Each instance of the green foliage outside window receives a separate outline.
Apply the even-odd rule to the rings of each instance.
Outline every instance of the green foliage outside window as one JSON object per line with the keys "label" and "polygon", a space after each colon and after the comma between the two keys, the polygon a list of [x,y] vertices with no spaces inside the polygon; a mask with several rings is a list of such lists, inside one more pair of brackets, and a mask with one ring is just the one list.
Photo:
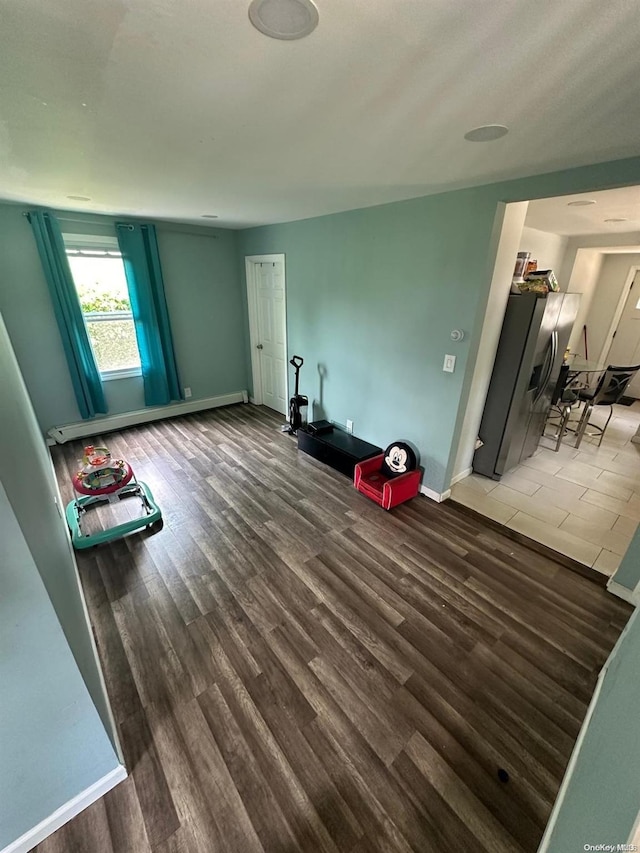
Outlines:
{"label": "green foliage outside window", "polygon": [[78,285],[77,290],[83,313],[96,312],[100,312],[131,311],[130,303],[128,298],[119,296],[96,288],[84,285]]}
{"label": "green foliage outside window", "polygon": [[[68,255],[70,267],[98,367],[102,373],[140,367],[140,359],[122,260],[118,257],[92,257]],[[127,316],[117,316],[121,312],[126,312]]]}

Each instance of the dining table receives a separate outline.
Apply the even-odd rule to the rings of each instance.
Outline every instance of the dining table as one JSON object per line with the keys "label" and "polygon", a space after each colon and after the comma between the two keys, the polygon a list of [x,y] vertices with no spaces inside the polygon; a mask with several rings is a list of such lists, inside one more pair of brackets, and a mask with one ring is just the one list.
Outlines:
{"label": "dining table", "polygon": [[586,387],[593,382],[594,374],[600,374],[606,370],[607,365],[598,361],[587,359],[578,355],[570,356],[567,362],[569,366],[565,388]]}

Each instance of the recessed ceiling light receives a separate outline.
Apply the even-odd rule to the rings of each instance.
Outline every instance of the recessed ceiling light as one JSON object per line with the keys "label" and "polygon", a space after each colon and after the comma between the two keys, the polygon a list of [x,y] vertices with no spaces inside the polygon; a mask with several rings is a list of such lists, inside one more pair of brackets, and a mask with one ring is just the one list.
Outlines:
{"label": "recessed ceiling light", "polygon": [[291,40],[303,38],[312,32],[317,26],[319,19],[318,11],[312,0],[252,0],[248,10],[249,18],[254,27],[264,34],[270,37],[283,40]]}
{"label": "recessed ceiling light", "polygon": [[480,142],[494,141],[504,136],[508,133],[508,127],[498,124],[489,124],[474,128],[465,134],[464,137],[467,141]]}
{"label": "recessed ceiling light", "polygon": [[604,219],[605,223],[617,223],[629,221],[625,218],[606,218],[608,219]]}
{"label": "recessed ceiling light", "polygon": [[80,195],[68,195],[67,198],[71,200],[84,201],[90,201],[91,199],[92,198]]}
{"label": "recessed ceiling light", "polygon": [[218,217],[218,215],[206,214],[205,215],[201,215],[201,218],[212,219],[217,219]]}
{"label": "recessed ceiling light", "polygon": [[595,200],[588,200],[584,199],[582,200],[577,200],[571,201],[566,204],[569,206],[585,206],[597,204]]}

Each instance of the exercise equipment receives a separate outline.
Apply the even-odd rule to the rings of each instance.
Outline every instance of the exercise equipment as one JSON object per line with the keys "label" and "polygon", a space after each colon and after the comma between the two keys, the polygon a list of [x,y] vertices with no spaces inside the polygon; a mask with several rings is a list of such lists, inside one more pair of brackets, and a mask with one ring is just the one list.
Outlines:
{"label": "exercise equipment", "polygon": [[[162,518],[161,510],[154,501],[151,491],[145,483],[137,480],[130,465],[122,459],[113,459],[107,447],[96,447],[90,445],[84,448],[83,467],[73,475],[72,480],[75,498],[67,504],[65,515],[71,533],[72,543],[76,549],[85,549],[126,535],[143,527],[149,528]],[[127,497],[138,497],[142,504],[143,514],[138,517],[90,534],[83,531],[83,518],[89,508],[105,502],[116,503]]]}
{"label": "exercise equipment", "polygon": [[299,394],[299,373],[304,361],[302,357],[294,355],[289,363],[295,368],[295,391],[290,400],[289,411],[289,426],[287,431],[292,435],[297,434],[297,430],[303,425],[303,421],[302,408],[308,406],[308,397]]}

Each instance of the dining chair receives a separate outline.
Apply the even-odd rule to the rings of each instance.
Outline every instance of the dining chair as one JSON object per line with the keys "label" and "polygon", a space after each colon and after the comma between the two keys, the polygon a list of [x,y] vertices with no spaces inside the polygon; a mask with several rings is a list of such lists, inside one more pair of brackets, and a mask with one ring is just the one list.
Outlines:
{"label": "dining chair", "polygon": [[[578,392],[578,399],[585,404],[580,420],[576,429],[576,449],[579,448],[585,434],[600,436],[597,447],[600,447],[606,430],[613,414],[613,405],[619,402],[624,395],[629,384],[640,369],[640,365],[625,367],[609,365],[601,376],[597,386],[593,389],[583,389]],[[589,421],[593,409],[597,406],[609,406],[610,410],[603,428]],[[596,432],[590,433],[586,432],[589,426]]]}
{"label": "dining chair", "polygon": [[[552,404],[548,419],[552,426],[556,427],[554,452],[558,451],[565,435],[569,432],[575,432],[569,425],[569,420],[574,407],[580,404],[577,391],[570,386],[570,368],[569,364],[563,364],[560,369],[559,377],[552,398]],[[560,422],[553,423],[558,417]]]}

